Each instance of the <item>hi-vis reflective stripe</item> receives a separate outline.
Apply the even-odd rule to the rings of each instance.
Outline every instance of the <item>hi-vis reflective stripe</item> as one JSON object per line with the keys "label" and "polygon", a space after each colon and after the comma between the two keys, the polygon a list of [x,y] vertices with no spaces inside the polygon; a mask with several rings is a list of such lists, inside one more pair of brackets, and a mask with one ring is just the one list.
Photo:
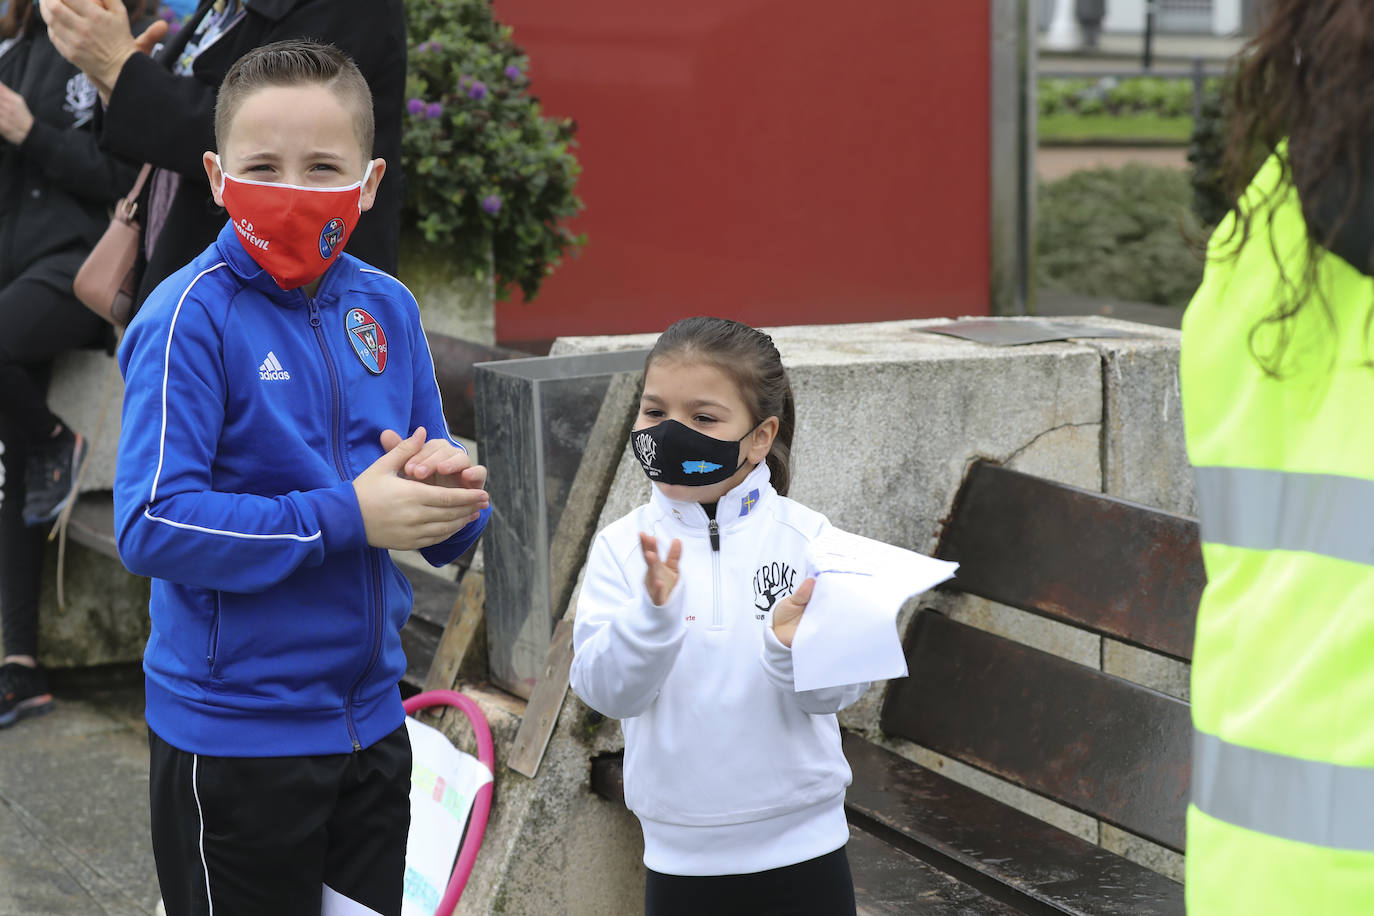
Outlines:
{"label": "hi-vis reflective stripe", "polygon": [[1203,542],[1251,549],[1302,551],[1342,560],[1374,565],[1374,528],[1369,521],[1374,515],[1374,480],[1343,476],[1215,466],[1195,468],[1198,496],[1200,531]]}
{"label": "hi-vis reflective stripe", "polygon": [[1302,759],[1232,744],[1210,734],[1194,731],[1192,803],[1203,812],[1218,820],[1272,836],[1323,847],[1374,853],[1374,767],[1354,767]]}

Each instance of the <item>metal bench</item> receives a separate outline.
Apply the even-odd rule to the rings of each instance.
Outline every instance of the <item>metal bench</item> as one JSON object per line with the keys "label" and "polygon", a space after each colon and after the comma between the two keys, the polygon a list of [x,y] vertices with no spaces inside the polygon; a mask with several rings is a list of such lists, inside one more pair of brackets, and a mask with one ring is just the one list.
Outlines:
{"label": "metal bench", "polygon": [[[891,682],[882,710],[881,729],[1181,853],[1190,771],[1191,726],[1187,702],[923,609],[913,619],[906,640],[910,677]],[[843,744],[855,776],[845,803],[853,830],[850,853],[861,913],[996,913],[1183,914],[1182,884],[954,781],[848,731]],[[1204,580],[1196,523],[1190,519],[976,461],[970,469],[942,532],[936,555],[961,563],[957,578],[946,586],[1185,661],[1191,656],[1195,610]],[[619,756],[592,760],[592,790],[623,803]]]}

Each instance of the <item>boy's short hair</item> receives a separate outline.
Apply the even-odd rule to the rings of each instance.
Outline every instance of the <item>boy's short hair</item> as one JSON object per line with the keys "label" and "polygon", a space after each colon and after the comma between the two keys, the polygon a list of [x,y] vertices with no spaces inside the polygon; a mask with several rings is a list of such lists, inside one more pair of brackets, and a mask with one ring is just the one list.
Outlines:
{"label": "boy's short hair", "polygon": [[253,49],[238,59],[229,69],[219,87],[215,108],[215,136],[217,148],[223,152],[231,121],[245,98],[262,88],[304,85],[321,85],[333,91],[345,107],[353,111],[355,129],[365,158],[371,158],[375,129],[371,90],[354,61],[334,46],[304,39],[291,39],[272,43]]}

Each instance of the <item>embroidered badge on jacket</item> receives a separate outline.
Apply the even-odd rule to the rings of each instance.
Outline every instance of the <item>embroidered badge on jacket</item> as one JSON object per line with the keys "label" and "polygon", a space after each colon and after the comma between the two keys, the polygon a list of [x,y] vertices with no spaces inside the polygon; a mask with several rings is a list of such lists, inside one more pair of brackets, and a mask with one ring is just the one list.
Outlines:
{"label": "embroidered badge on jacket", "polygon": [[387,363],[387,339],[384,331],[378,322],[364,309],[354,308],[346,311],[346,332],[350,343],[363,366],[372,374],[379,375],[384,371]]}

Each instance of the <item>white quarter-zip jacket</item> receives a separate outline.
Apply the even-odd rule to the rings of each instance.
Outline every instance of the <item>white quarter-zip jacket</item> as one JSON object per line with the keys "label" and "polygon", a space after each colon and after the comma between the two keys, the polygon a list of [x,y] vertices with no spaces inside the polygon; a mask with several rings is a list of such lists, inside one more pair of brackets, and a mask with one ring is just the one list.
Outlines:
{"label": "white quarter-zip jacket", "polygon": [[[794,688],[791,652],[772,633],[772,606],[800,586],[806,575],[806,545],[829,526],[825,517],[775,492],[764,463],[719,501],[714,522],[699,503],[669,500],[654,485],[650,502],[605,528],[593,543],[577,608],[571,685],[590,707],[621,721],[626,745],[624,775],[627,806],[641,819],[647,867],[669,875],[748,874],[805,861],[838,849],[849,839],[842,801],[852,773],[842,753],[836,713],[861,697],[867,683],[799,693]],[[641,530],[657,537],[663,557],[675,537],[684,543],[677,584],[664,606],[653,605],[644,586],[646,567],[638,537]]]}

